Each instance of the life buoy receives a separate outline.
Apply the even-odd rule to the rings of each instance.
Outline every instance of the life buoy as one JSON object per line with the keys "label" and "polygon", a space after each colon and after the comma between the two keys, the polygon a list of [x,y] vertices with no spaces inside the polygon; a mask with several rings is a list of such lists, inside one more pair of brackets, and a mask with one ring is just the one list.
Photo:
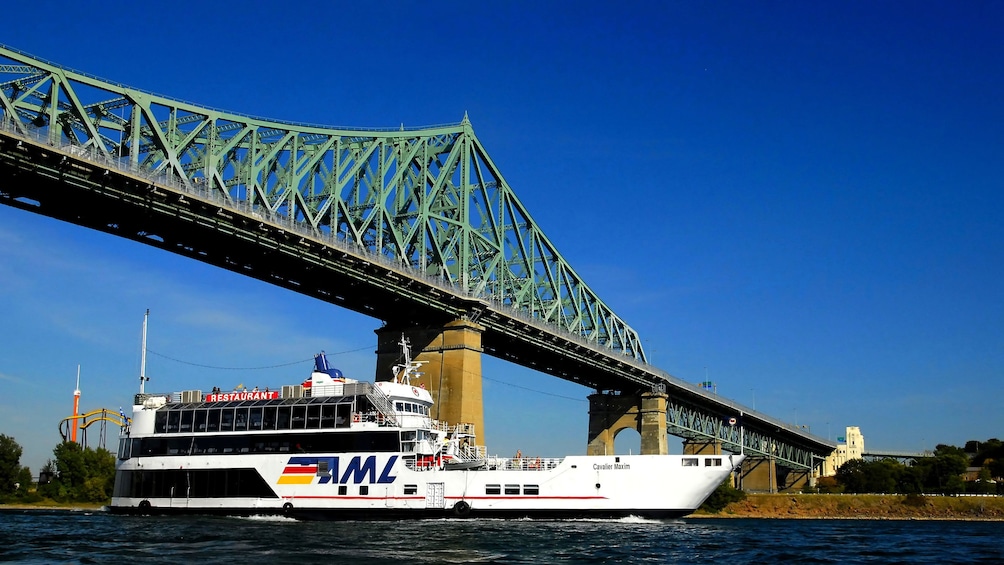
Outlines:
{"label": "life buoy", "polygon": [[461,500],[456,503],[453,508],[453,512],[456,516],[460,517],[464,517],[470,514],[471,508],[470,504],[465,501]]}
{"label": "life buoy", "polygon": [[415,397],[419,397],[419,392],[417,388],[413,387],[412,386],[412,390]]}
{"label": "life buoy", "polygon": [[353,414],[353,422],[357,423],[361,422],[361,414],[357,412]]}

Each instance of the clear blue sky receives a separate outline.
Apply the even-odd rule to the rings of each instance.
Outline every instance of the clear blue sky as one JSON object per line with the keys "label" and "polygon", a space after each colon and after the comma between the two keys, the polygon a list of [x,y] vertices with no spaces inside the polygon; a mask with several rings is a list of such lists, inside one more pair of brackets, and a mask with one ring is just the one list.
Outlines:
{"label": "clear blue sky", "polygon": [[[1004,435],[1004,176],[1004,2],[499,2],[317,2],[312,6],[286,2],[42,2],[5,5],[0,42],[82,71],[191,102],[278,119],[360,127],[416,126],[457,122],[468,112],[480,140],[539,225],[598,295],[641,335],[653,364],[687,381],[714,380],[719,394],[835,439],[847,425],[861,426],[868,447],[913,450]],[[325,348],[348,376],[373,378],[376,320],[144,246],[0,205],[0,430],[25,446],[23,461],[36,472],[58,441],[57,422],[70,413],[77,365],[81,366],[84,409],[127,407],[137,384],[142,312],[151,309],[149,372],[153,391],[245,384],[275,386],[304,379],[313,353]],[[486,357],[485,386],[489,452],[556,455],[585,452],[588,390]],[[618,440],[618,451],[637,449],[637,435]],[[194,367],[264,367],[294,365],[244,371]]]}

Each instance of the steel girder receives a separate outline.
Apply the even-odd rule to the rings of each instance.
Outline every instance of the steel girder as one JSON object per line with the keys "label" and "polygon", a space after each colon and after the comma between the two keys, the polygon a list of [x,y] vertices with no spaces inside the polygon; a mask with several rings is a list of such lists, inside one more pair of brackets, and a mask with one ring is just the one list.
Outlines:
{"label": "steel girder", "polygon": [[667,401],[667,431],[672,435],[700,442],[720,442],[724,450],[772,459],[779,465],[793,469],[806,470],[818,466],[823,458],[819,442],[804,442],[809,437],[798,430],[788,430],[789,426],[760,415],[745,414],[740,410],[716,413],[687,402],[681,402],[671,398]]}
{"label": "steel girder", "polygon": [[[714,438],[722,413],[737,413],[737,406],[647,365],[636,334],[615,316],[580,281],[531,220],[476,139],[467,120],[455,126],[395,132],[337,130],[271,122],[204,109],[138,92],[0,48],[0,73],[16,77],[0,83],[0,162],[6,179],[16,183],[0,187],[0,202],[143,242],[369,314],[408,311],[409,320],[430,316],[473,317],[486,327],[485,352],[599,390],[668,392],[687,403],[685,411],[670,405],[669,432],[683,437]],[[759,414],[747,418],[748,451],[776,454],[802,468],[803,452],[829,453],[835,446]],[[21,64],[3,65],[3,57]]]}
{"label": "steel girder", "polygon": [[278,217],[391,260],[423,276],[434,276],[465,294],[584,338],[587,342],[640,361],[646,360],[638,334],[608,308],[571,268],[517,198],[474,133],[466,115],[460,124],[417,129],[359,130],[280,122],[202,107],[120,85],[48,62],[0,45],[0,119],[6,129],[47,138],[52,144],[70,144],[83,152],[118,161],[145,175],[167,177],[268,218]]}

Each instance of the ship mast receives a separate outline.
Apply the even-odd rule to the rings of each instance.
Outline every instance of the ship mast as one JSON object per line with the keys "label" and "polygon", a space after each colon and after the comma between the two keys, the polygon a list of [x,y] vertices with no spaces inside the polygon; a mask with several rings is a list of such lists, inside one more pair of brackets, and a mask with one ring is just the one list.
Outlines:
{"label": "ship mast", "polygon": [[147,333],[149,313],[149,309],[147,309],[144,318],[142,329],[141,356],[140,381],[139,391],[143,395],[145,391],[145,382],[150,379],[146,376],[146,365],[147,343]]}

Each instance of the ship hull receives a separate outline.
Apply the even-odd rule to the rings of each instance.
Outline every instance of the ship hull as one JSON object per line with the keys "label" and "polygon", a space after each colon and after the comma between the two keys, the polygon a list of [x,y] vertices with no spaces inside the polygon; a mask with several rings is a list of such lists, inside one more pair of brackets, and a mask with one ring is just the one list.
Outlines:
{"label": "ship hull", "polygon": [[304,520],[420,519],[427,518],[603,518],[633,516],[652,518],[674,518],[692,513],[741,461],[741,456],[638,455],[634,456],[571,456],[560,459],[497,459],[478,469],[415,468],[399,453],[340,453],[312,455],[167,456],[130,459],[119,463],[111,512],[133,514],[279,515]]}

